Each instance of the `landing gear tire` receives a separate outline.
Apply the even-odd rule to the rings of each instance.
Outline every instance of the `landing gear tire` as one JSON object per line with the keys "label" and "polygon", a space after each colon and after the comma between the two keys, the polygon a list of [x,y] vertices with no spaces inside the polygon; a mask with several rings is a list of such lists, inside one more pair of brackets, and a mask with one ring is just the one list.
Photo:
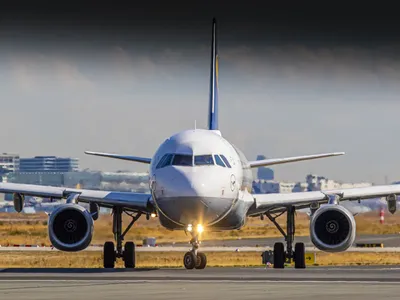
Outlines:
{"label": "landing gear tire", "polygon": [[197,255],[197,259],[195,267],[197,269],[204,269],[206,267],[207,263],[207,258],[205,254],[201,252],[198,252]]}
{"label": "landing gear tire", "polygon": [[125,268],[135,268],[135,244],[132,242],[126,242],[123,254],[123,257]]}
{"label": "landing gear tire", "polygon": [[[298,243],[295,245],[295,249],[293,249],[293,244],[295,236],[295,214],[296,208],[293,206],[288,206],[286,210],[274,216],[270,212],[264,213],[269,219],[276,227],[284,237],[286,242],[286,252],[283,243],[276,243],[274,246],[274,268],[284,268],[285,261],[290,264],[294,261],[295,263],[295,268],[306,268],[305,259],[305,252],[304,243]],[[280,216],[286,212],[287,217],[286,224],[287,231],[285,232],[279,223],[275,220]]]}
{"label": "landing gear tire", "polygon": [[[110,242],[106,242],[104,246],[104,268],[114,268],[117,257],[124,260],[124,264],[126,268],[135,268],[135,244],[132,242],[126,242],[123,248],[123,242],[125,236],[133,225],[140,217],[142,213],[140,212],[135,215],[131,214],[123,209],[124,208],[116,205],[113,209],[113,229],[112,229],[114,237],[116,243],[116,247],[114,249],[114,243]],[[132,218],[131,222],[129,224],[123,232],[122,228],[122,214],[124,212]]]}
{"label": "landing gear tire", "polygon": [[277,269],[282,269],[284,268],[285,258],[285,253],[284,244],[280,242],[274,244],[274,268]]}
{"label": "landing gear tire", "polygon": [[196,255],[192,252],[191,251],[186,253],[185,253],[183,261],[186,269],[192,269],[196,267],[197,259]]}
{"label": "landing gear tire", "polygon": [[295,262],[295,268],[306,268],[305,257],[305,247],[304,243],[296,243],[295,246],[294,258]]}
{"label": "landing gear tire", "polygon": [[107,242],[104,244],[103,253],[103,262],[104,268],[114,268],[115,264],[116,256],[113,242]]}

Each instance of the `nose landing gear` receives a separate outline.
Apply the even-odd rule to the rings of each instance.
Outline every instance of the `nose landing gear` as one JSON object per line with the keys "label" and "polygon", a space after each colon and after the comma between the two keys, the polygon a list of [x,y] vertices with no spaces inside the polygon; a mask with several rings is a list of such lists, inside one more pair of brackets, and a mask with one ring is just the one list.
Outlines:
{"label": "nose landing gear", "polygon": [[205,254],[201,252],[198,251],[198,250],[200,243],[199,238],[198,240],[199,235],[202,231],[202,230],[201,226],[196,232],[191,231],[191,226],[188,226],[188,230],[191,234],[192,235],[192,239],[190,241],[192,247],[191,251],[186,252],[184,256],[183,262],[186,269],[203,269],[206,267],[207,263],[207,258]]}

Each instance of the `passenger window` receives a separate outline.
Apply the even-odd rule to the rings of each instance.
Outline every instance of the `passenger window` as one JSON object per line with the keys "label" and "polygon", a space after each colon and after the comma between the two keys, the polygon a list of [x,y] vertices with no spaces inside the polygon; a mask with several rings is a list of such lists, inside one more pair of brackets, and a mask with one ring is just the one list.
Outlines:
{"label": "passenger window", "polygon": [[224,167],[226,167],[224,163],[220,157],[219,155],[214,155],[215,161],[217,165]]}
{"label": "passenger window", "polygon": [[229,162],[224,155],[221,154],[220,156],[228,168],[231,168],[231,166]]}
{"label": "passenger window", "polygon": [[172,165],[185,166],[192,166],[193,164],[192,160],[192,156],[190,155],[185,155],[175,154],[174,159],[173,157]]}
{"label": "passenger window", "polygon": [[197,155],[199,156],[195,156],[194,160],[194,164],[197,165],[214,165],[214,161],[212,155]]}

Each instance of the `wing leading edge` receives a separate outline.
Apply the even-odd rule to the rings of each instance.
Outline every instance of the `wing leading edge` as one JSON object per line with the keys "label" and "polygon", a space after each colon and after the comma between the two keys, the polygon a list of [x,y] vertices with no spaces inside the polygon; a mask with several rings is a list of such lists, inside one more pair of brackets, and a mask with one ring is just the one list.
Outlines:
{"label": "wing leading edge", "polygon": [[89,151],[85,151],[85,154],[97,156],[105,157],[123,160],[133,161],[141,163],[150,164],[151,162],[151,158],[140,157],[134,156],[122,155],[110,153],[99,152]]}
{"label": "wing leading edge", "polygon": [[249,163],[251,168],[256,168],[266,166],[281,164],[295,162],[323,158],[337,156],[343,155],[346,153],[342,152],[335,152],[331,153],[327,153],[310,155],[284,158],[268,159],[263,160],[251,161]]}
{"label": "wing leading edge", "polygon": [[260,213],[265,211],[281,209],[292,205],[301,208],[307,207],[312,203],[326,204],[330,198],[336,195],[339,195],[341,201],[353,201],[384,197],[395,194],[400,194],[400,185],[384,185],[380,186],[376,186],[357,188],[341,189],[318,191],[291,193],[253,194],[255,204],[249,213],[250,215]]}
{"label": "wing leading edge", "polygon": [[98,204],[103,207],[122,206],[125,208],[135,211],[139,211],[145,213],[153,213],[154,208],[151,202],[151,195],[144,193],[122,192],[104,191],[80,189],[74,189],[59,187],[45,186],[25,184],[4,183],[0,183],[0,193],[16,193],[29,196],[34,196],[46,198],[62,199],[67,198],[71,195],[78,195],[78,202],[87,202],[85,203],[93,202]]}

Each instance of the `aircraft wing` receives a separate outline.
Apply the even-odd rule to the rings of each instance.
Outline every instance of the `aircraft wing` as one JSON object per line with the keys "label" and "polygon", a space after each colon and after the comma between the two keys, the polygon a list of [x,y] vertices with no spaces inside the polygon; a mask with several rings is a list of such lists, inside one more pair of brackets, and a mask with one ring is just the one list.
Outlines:
{"label": "aircraft wing", "polygon": [[85,151],[85,154],[97,156],[105,157],[123,160],[133,161],[141,163],[150,164],[151,162],[151,158],[142,157],[134,156],[122,155],[110,153],[99,152],[89,151]]}
{"label": "aircraft wing", "polygon": [[77,197],[78,202],[83,202],[88,203],[92,202],[96,203],[100,206],[105,207],[122,206],[127,209],[145,213],[150,213],[154,211],[153,205],[151,203],[151,195],[144,193],[122,192],[107,191],[80,189],[73,189],[69,188],[35,185],[26,184],[4,183],[0,183],[0,193],[15,193],[23,195],[47,198],[62,199],[67,198],[70,196],[78,195]]}
{"label": "aircraft wing", "polygon": [[342,155],[346,154],[343,152],[334,152],[332,153],[328,153],[309,155],[284,158],[269,159],[252,161],[249,162],[251,168],[255,168],[260,167],[273,165],[280,164],[295,162],[309,160],[323,158]]}
{"label": "aircraft wing", "polygon": [[283,209],[288,206],[294,206],[300,209],[301,208],[309,207],[313,203],[326,204],[333,197],[339,196],[340,202],[345,200],[352,201],[363,200],[367,199],[384,197],[386,196],[400,194],[400,185],[388,185],[341,189],[318,191],[287,193],[255,194],[252,195],[254,199],[254,205],[248,214],[252,215],[257,214],[267,211],[278,211]]}

